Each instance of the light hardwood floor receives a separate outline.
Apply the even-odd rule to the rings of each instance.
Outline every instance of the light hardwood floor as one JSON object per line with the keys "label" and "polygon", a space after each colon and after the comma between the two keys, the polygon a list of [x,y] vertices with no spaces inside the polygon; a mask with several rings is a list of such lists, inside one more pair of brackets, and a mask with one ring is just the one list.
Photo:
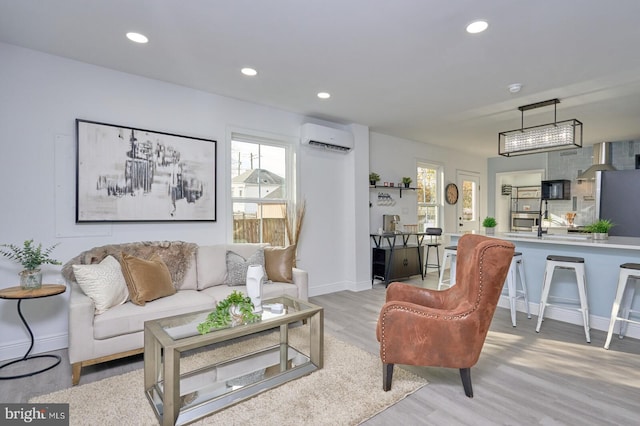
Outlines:
{"label": "light hardwood floor", "polygon": [[[603,349],[606,333],[592,329],[592,344],[585,343],[582,326],[546,319],[540,333],[535,333],[536,315],[527,320],[525,313],[518,313],[518,327],[512,328],[508,309],[498,308],[478,364],[471,369],[475,397],[471,400],[464,395],[458,370],[426,367],[408,369],[427,378],[428,385],[364,423],[368,426],[397,424],[410,425],[631,425],[640,422],[640,341],[627,338],[620,340],[615,336],[609,351]],[[375,328],[379,311],[385,296],[385,286],[377,283],[373,289],[361,292],[344,291],[310,298],[312,302],[325,308],[325,331],[372,353],[378,353]],[[25,402],[33,396],[47,393],[70,386],[71,371],[65,350],[55,351],[64,358],[58,367],[33,377],[0,382],[0,399],[4,402]],[[142,356],[138,356],[84,369],[81,384],[124,373],[142,367]],[[426,281],[414,279],[408,281],[415,285],[433,287],[435,274],[431,272]]]}

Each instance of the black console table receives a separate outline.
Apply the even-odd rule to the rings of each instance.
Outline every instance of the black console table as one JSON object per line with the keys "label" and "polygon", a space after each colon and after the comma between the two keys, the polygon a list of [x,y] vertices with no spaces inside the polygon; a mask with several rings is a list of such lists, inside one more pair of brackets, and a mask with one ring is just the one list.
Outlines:
{"label": "black console table", "polygon": [[[418,233],[400,232],[395,233],[369,234],[374,244],[372,251],[372,283],[375,278],[382,279],[387,287],[390,280],[409,277],[413,275],[422,275],[423,269],[423,248],[422,244],[426,233],[422,232]],[[415,236],[416,244],[411,243],[411,238]]]}

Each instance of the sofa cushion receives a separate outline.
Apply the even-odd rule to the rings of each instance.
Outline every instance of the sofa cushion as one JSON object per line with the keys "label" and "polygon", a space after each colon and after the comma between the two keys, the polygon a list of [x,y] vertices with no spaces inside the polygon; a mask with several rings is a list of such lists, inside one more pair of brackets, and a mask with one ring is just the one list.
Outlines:
{"label": "sofa cushion", "polygon": [[196,290],[198,281],[197,275],[196,258],[196,251],[190,255],[190,262],[189,266],[186,271],[183,279],[181,283],[174,281],[174,287],[178,290]]}
{"label": "sofa cushion", "polygon": [[254,254],[247,258],[246,258],[235,252],[230,250],[226,252],[226,261],[227,277],[224,284],[232,286],[245,285],[248,267],[251,265],[260,265],[264,267],[264,248],[260,247]]}
{"label": "sofa cushion", "polygon": [[215,285],[219,285],[223,284],[226,278],[226,245],[213,245],[209,246],[200,246],[197,251],[196,257],[197,261],[197,288],[201,290]]}
{"label": "sofa cushion", "polygon": [[75,277],[83,292],[93,300],[95,307],[95,314],[98,315],[105,312],[110,308],[124,303],[129,299],[129,294],[124,276],[123,275],[120,263],[112,256],[106,256],[99,264],[83,265],[72,265]]}
{"label": "sofa cushion", "polygon": [[176,290],[172,282],[170,273],[166,265],[157,254],[153,254],[149,260],[145,260],[140,258],[123,253],[122,256],[122,270],[125,278],[132,302],[137,305],[144,306],[146,302],[152,301],[159,298],[175,294]]}
{"label": "sofa cushion", "polygon": [[287,247],[264,247],[265,267],[268,279],[272,281],[278,282],[293,283],[293,276],[292,269],[295,261],[296,245],[291,245]]}
{"label": "sofa cushion", "polygon": [[148,303],[144,306],[139,306],[129,302],[112,308],[102,315],[94,317],[94,338],[100,340],[127,334],[144,331],[144,322],[147,321],[166,317],[205,310],[213,310],[215,306],[214,299],[201,292],[193,290],[182,290],[170,297],[162,298]]}
{"label": "sofa cushion", "polygon": [[[295,284],[283,283],[277,283],[273,283],[263,284],[262,291],[262,301],[267,299],[274,298],[286,295],[296,298],[299,298],[298,289]],[[238,291],[246,295],[248,294],[245,285],[232,287],[224,285],[219,286],[213,286],[201,291],[201,293],[205,294],[217,302],[224,299],[233,291]]]}

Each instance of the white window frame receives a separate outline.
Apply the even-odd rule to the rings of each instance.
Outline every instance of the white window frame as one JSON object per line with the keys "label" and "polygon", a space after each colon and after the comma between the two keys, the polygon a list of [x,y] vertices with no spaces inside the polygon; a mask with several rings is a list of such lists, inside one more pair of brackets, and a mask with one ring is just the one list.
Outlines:
{"label": "white window frame", "polygon": [[[233,209],[234,203],[253,203],[258,205],[275,204],[280,204],[285,203],[288,205],[296,200],[297,189],[297,169],[296,165],[297,147],[297,139],[289,137],[239,129],[231,129],[228,137],[229,143],[228,166],[229,164],[227,192],[229,195],[229,209],[230,217],[228,229],[229,233],[228,241],[233,242]],[[284,197],[274,200],[256,197],[234,197],[232,189],[233,175],[234,168],[233,149],[232,149],[234,141],[259,145],[273,146],[285,149],[285,167],[286,181]],[[262,241],[262,229],[260,235],[260,241]]]}
{"label": "white window frame", "polygon": [[[433,227],[443,228],[443,222],[444,198],[443,200],[444,192],[443,188],[444,172],[444,168],[442,164],[437,163],[425,160],[418,160],[416,163],[416,178],[418,175],[418,168],[436,170],[436,190],[437,192],[436,197],[437,203],[425,203],[417,202],[416,211],[418,215],[420,206],[429,207],[436,207],[436,223]],[[422,225],[424,229],[419,229],[423,232],[426,227],[426,223]],[[418,186],[416,182],[416,187]]]}

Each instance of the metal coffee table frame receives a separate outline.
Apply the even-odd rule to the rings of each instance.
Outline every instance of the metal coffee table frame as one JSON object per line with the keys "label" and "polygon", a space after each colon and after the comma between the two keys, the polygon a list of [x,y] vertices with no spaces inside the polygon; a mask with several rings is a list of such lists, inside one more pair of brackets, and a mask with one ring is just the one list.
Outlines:
{"label": "metal coffee table frame", "polygon": [[[162,425],[186,424],[294,379],[304,376],[323,367],[323,308],[304,301],[286,296],[265,300],[264,304],[282,303],[286,309],[284,314],[253,323],[213,331],[204,335],[196,334],[173,338],[167,331],[167,326],[171,324],[189,323],[210,311],[182,315],[145,322],[144,331],[144,379],[145,393]],[[186,381],[192,376],[207,370],[212,370],[222,365],[249,363],[255,358],[269,355],[279,357],[279,371],[270,376],[195,404],[183,404],[185,395],[181,396],[181,382]],[[280,329],[280,344],[255,352],[247,354],[201,369],[181,375],[180,370],[181,353],[187,351],[276,328]],[[302,358],[306,361],[292,367],[291,360],[292,356],[301,352],[289,345],[288,336],[289,325],[301,321],[309,321],[310,353]]]}

